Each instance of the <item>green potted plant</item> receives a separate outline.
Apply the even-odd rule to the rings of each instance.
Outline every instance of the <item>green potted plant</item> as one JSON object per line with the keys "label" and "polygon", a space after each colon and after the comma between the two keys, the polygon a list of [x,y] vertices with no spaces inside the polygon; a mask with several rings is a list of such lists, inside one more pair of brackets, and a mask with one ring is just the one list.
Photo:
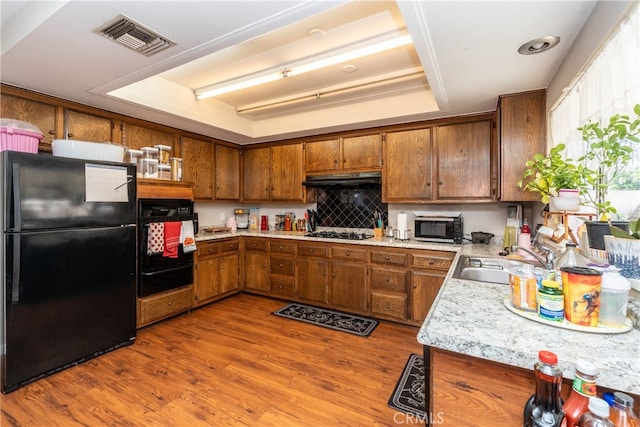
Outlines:
{"label": "green potted plant", "polygon": [[599,215],[600,221],[591,221],[587,223],[587,229],[590,246],[597,249],[605,249],[603,236],[611,233],[609,226],[614,225],[628,232],[628,223],[623,221],[611,222],[610,214],[614,214],[618,211],[607,198],[610,183],[614,181],[619,174],[632,158],[632,154],[640,141],[640,104],[635,104],[634,111],[636,117],[632,120],[629,116],[617,114],[610,117],[607,126],[602,125],[598,122],[589,122],[578,129],[582,134],[583,141],[587,144],[585,154],[578,159],[581,178],[579,182],[580,193],[583,198],[582,205],[593,207]]}
{"label": "green potted plant", "polygon": [[[579,190],[581,182],[581,172],[582,166],[575,165],[571,159],[565,159],[562,154],[566,147],[565,144],[559,144],[550,149],[549,155],[535,154],[532,159],[525,162],[526,168],[522,178],[518,181],[517,185],[526,190],[540,193],[542,203],[547,204],[553,202],[553,198],[559,197],[560,190],[566,189],[575,190]],[[573,210],[577,210],[579,203],[577,200]]]}

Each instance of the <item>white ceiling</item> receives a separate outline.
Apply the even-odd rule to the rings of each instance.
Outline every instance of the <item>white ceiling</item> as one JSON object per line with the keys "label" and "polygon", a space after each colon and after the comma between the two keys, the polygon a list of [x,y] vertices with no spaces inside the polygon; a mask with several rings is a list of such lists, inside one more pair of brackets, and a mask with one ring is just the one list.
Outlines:
{"label": "white ceiling", "polygon": [[[118,1],[1,1],[0,8],[2,22],[1,37],[0,78],[1,82],[241,144],[276,140],[328,132],[491,111],[495,109],[498,95],[547,87],[593,7],[595,0],[553,1],[351,1]],[[321,54],[382,33],[401,30],[406,26],[414,45],[349,62],[357,68],[352,74],[342,71],[344,64],[206,100],[196,101],[193,90],[218,82],[275,67],[283,67],[302,58]],[[99,35],[97,31],[121,13],[177,44],[149,58]],[[350,95],[324,96],[327,91],[409,70],[418,72],[417,78],[361,91],[349,90]],[[235,109],[255,103],[293,95],[321,93],[320,99],[249,114],[238,114]],[[521,43],[547,35],[561,36],[558,47],[538,55],[522,56],[516,52]],[[323,29],[326,35],[322,40],[309,37],[310,29]]]}

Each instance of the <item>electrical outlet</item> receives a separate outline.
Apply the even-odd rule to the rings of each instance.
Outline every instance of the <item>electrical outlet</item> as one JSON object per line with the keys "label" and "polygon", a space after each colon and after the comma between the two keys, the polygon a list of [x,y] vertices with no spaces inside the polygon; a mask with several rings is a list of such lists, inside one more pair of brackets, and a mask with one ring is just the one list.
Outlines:
{"label": "electrical outlet", "polygon": [[220,212],[219,217],[220,220],[225,220],[225,214],[224,212]]}

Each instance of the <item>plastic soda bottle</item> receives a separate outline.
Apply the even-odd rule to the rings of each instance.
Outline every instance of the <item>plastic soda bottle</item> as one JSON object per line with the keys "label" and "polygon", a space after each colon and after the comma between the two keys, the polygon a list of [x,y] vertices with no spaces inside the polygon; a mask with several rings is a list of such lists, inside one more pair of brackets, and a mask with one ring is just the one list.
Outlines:
{"label": "plastic soda bottle", "polygon": [[538,360],[534,366],[535,379],[536,387],[535,394],[528,400],[524,410],[524,421],[523,425],[526,427],[557,427],[561,425],[563,417],[562,403],[560,393],[562,382],[562,372],[558,366],[558,359],[555,353],[543,350],[538,353]]}
{"label": "plastic soda bottle", "polygon": [[596,383],[597,367],[592,363],[585,360],[578,360],[576,364],[576,369],[571,392],[569,397],[562,407],[565,414],[565,419],[562,426],[571,427],[575,427],[583,414],[587,412],[590,398],[596,396]]}

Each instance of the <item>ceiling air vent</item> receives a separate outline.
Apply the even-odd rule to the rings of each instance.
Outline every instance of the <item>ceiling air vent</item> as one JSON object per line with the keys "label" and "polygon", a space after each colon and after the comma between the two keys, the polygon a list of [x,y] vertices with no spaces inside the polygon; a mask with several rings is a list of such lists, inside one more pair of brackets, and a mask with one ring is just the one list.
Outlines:
{"label": "ceiling air vent", "polygon": [[177,44],[165,37],[161,36],[136,22],[121,15],[98,31],[100,34],[142,54],[146,56],[150,56]]}

